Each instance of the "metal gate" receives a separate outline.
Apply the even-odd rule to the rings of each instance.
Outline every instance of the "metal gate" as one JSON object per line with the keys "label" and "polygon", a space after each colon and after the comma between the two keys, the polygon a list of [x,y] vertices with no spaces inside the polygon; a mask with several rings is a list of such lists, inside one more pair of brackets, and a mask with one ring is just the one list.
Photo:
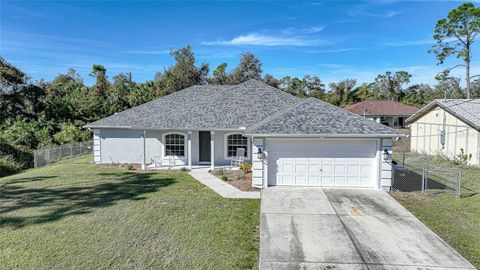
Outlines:
{"label": "metal gate", "polygon": [[393,165],[392,170],[392,184],[391,189],[392,191],[407,192],[420,192],[428,194],[434,194],[449,193],[457,196],[461,196],[461,181],[462,177],[461,170],[457,169],[429,168],[430,167],[420,168],[413,168],[397,165]]}

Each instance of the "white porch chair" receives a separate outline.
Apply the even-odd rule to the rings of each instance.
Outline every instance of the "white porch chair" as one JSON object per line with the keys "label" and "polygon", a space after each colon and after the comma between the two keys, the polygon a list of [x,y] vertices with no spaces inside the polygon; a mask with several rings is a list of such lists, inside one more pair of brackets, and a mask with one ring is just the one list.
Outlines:
{"label": "white porch chair", "polygon": [[245,148],[237,148],[236,151],[236,155],[231,158],[231,167],[240,167],[244,162],[245,156],[244,158],[245,152]]}
{"label": "white porch chair", "polygon": [[176,164],[176,161],[177,157],[172,155],[168,156],[168,163],[167,165],[170,170],[173,166],[174,168]]}
{"label": "white porch chair", "polygon": [[154,168],[158,168],[162,166],[162,157],[160,156],[154,156]]}

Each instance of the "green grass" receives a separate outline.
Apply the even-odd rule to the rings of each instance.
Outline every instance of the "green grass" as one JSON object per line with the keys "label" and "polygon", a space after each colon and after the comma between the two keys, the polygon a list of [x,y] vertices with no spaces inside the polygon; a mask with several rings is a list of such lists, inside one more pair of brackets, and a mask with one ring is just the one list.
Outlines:
{"label": "green grass", "polygon": [[124,168],[97,167],[90,163],[91,156],[82,156],[58,162],[50,166],[26,171],[10,177],[0,178],[0,269],[63,269],[67,268],[86,269],[135,268],[166,269],[250,269],[256,267],[258,255],[259,200],[224,199],[192,178],[185,172],[137,173],[128,171]]}
{"label": "green grass", "polygon": [[427,196],[422,194],[412,193],[390,193],[395,198],[425,224],[453,247],[476,267],[480,269],[480,195],[458,198],[449,195],[433,196]]}
{"label": "green grass", "polygon": [[[418,168],[426,164],[430,167],[446,169],[453,169],[460,168],[462,171],[462,197],[458,198],[452,195],[446,194],[433,195],[429,196],[419,193],[408,193],[394,192],[390,194],[424,223],[446,241],[475,266],[480,269],[480,168],[474,167],[460,167],[447,160],[436,157],[407,153],[405,157],[405,165],[408,167],[414,167]],[[395,148],[394,151],[394,158],[402,163],[402,159],[401,155],[395,155]]]}

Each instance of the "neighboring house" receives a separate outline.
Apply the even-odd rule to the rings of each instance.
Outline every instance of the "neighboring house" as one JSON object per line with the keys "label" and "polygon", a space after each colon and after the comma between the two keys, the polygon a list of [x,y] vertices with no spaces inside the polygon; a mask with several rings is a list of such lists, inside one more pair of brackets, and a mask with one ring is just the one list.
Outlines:
{"label": "neighboring house", "polygon": [[410,125],[411,135],[411,151],[421,153],[432,155],[440,155],[454,160],[460,153],[462,148],[466,156],[472,155],[469,164],[480,166],[480,99],[439,99],[432,102],[423,108],[416,114],[409,118],[406,122]]}
{"label": "neighboring house", "polygon": [[385,125],[395,128],[403,128],[405,124],[405,120],[409,117],[416,113],[419,109],[415,107],[403,104],[395,101],[385,100],[368,100],[353,104],[345,107],[345,109],[351,112],[364,117]]}
{"label": "neighboring house", "polygon": [[97,164],[120,163],[136,163],[149,166],[159,160],[167,166],[174,160],[176,165],[190,167],[204,165],[211,166],[228,165],[237,148],[246,148],[245,159],[253,165],[252,184],[258,187],[281,185],[380,188],[389,189],[391,180],[392,139],[404,135],[395,130],[355,115],[340,108],[314,98],[301,99],[254,79],[238,85],[199,85],[188,88],[86,125],[94,131],[94,159]]}

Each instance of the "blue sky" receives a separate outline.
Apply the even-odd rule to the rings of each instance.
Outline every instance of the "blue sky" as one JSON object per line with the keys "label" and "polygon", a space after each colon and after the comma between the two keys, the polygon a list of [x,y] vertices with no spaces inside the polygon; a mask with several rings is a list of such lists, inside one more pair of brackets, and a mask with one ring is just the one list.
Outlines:
{"label": "blue sky", "polygon": [[[45,79],[50,80],[70,67],[78,70],[88,84],[93,83],[88,74],[93,64],[101,64],[106,67],[110,78],[117,73],[131,71],[136,81],[151,80],[156,73],[173,64],[169,49],[191,45],[199,61],[209,63],[212,71],[219,63],[227,62],[230,69],[238,64],[240,53],[253,52],[262,60],[264,72],[276,76],[290,76],[317,75],[326,83],[352,77],[360,82],[373,81],[377,74],[387,71],[406,70],[413,74],[413,83],[435,83],[434,75],[447,65],[453,63],[453,59],[443,66],[437,66],[434,55],[427,52],[433,43],[432,35],[435,23],[462,2],[409,2],[387,1],[352,2],[302,2],[298,1],[228,2],[93,1],[5,1],[1,0],[0,55],[29,74],[34,80]],[[478,57],[474,62],[474,73],[480,73]]]}

